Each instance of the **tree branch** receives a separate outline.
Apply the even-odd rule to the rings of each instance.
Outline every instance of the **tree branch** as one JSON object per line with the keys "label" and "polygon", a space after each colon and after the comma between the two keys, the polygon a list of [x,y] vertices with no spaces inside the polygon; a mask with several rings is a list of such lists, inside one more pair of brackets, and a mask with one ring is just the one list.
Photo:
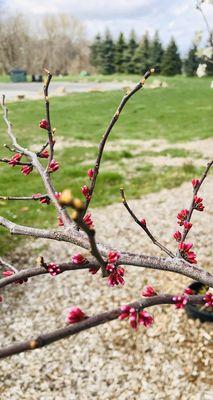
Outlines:
{"label": "tree branch", "polygon": [[[193,191],[193,195],[190,208],[189,211],[186,221],[189,222],[190,222],[194,209],[194,196],[196,196],[208,173],[213,163],[213,160],[208,163],[204,172],[200,180],[199,181],[198,185],[196,185]],[[183,235],[181,241],[182,242],[184,242],[188,234],[189,230],[188,230],[184,228]]]}
{"label": "tree branch", "polygon": [[[58,329],[54,331],[47,333],[39,335],[37,338],[29,340],[23,342],[15,343],[8,347],[4,348],[0,350],[0,358],[4,358],[27,351],[36,349],[41,348],[59,340],[63,339],[85,330],[104,324],[113,320],[117,319],[120,314],[120,308],[118,308],[85,319],[78,323],[70,325],[64,328]],[[149,298],[141,299],[128,305],[137,309],[142,309],[156,305],[167,304],[174,304],[173,299],[174,295],[168,295],[164,295],[154,296]],[[201,304],[204,302],[202,296],[196,295],[194,296],[188,296],[188,302],[191,304]]]}
{"label": "tree branch", "polygon": [[144,231],[155,245],[157,246],[168,255],[173,258],[176,256],[168,249],[159,242],[157,241],[148,228],[146,224],[147,223],[141,223],[141,222],[130,208],[126,200],[126,199],[123,187],[122,189],[121,187],[120,191],[123,203],[125,207],[129,213],[135,221]]}
{"label": "tree branch", "polygon": [[152,72],[154,72],[154,68],[145,73],[143,78],[129,93],[124,96],[109,124],[107,128],[99,145],[99,149],[97,157],[95,162],[94,171],[93,177],[92,177],[89,189],[89,195],[86,201],[84,214],[85,214],[88,208],[95,188],[96,182],[100,167],[102,157],[106,142],[113,127],[117,121],[125,105],[132,96],[143,87],[146,79],[148,79]]}
{"label": "tree branch", "polygon": [[[32,166],[32,163],[30,162],[24,162],[16,161],[16,165],[25,166]],[[5,158],[1,159],[0,157],[0,162],[9,164],[10,160]]]}
{"label": "tree branch", "polygon": [[5,95],[3,95],[2,107],[3,111],[3,118],[7,126],[8,130],[8,135],[10,138],[15,149],[22,153],[31,159],[32,163],[32,165],[36,168],[40,175],[43,181],[43,183],[47,191],[47,193],[51,199],[58,213],[61,217],[63,221],[65,226],[70,226],[72,222],[66,210],[62,207],[60,205],[58,201],[55,196],[56,191],[54,188],[50,179],[49,173],[45,171],[43,167],[39,161],[36,154],[28,149],[24,148],[18,144],[15,136],[13,133],[12,129],[12,125],[9,120],[8,117],[8,110],[5,104]]}
{"label": "tree branch", "polygon": [[[213,288],[213,275],[198,266],[193,265],[182,259],[178,258],[164,258],[149,256],[141,254],[137,254],[123,251],[118,249],[117,251],[122,255],[116,264],[134,266],[174,272],[183,275],[207,285]],[[85,249],[90,250],[90,243],[87,237],[80,232],[73,230],[71,234],[66,229],[60,230],[47,230],[18,225],[0,216],[0,225],[5,227],[13,234],[37,237],[47,239],[49,239],[71,243]],[[101,243],[97,243],[98,250],[103,257],[108,255],[108,252],[112,249]]]}
{"label": "tree branch", "polygon": [[35,197],[35,195],[29,196],[21,196],[23,197],[17,196],[0,196],[0,200],[11,200],[26,201],[31,200],[38,201],[36,200],[48,199],[46,200],[50,201],[49,196],[45,194],[43,195],[42,195]]}
{"label": "tree branch", "polygon": [[6,261],[4,260],[0,257],[0,267],[1,265],[4,269],[8,269],[11,270],[15,273],[16,273],[20,272],[12,265]]}
{"label": "tree branch", "polygon": [[49,86],[52,78],[52,74],[47,70],[45,69],[46,74],[47,72],[47,79],[44,85],[43,91],[44,89],[44,94],[46,113],[46,119],[48,123],[48,134],[49,142],[48,140],[50,151],[50,153],[48,165],[46,171],[47,173],[48,167],[54,156],[54,145],[53,134],[51,125],[50,112],[49,102],[48,93]]}

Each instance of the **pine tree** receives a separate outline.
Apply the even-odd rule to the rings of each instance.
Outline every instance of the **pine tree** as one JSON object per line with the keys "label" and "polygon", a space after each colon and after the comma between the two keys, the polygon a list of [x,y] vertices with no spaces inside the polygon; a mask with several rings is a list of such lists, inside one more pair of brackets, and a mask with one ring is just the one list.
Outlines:
{"label": "pine tree", "polygon": [[140,43],[135,52],[135,54],[133,58],[133,61],[135,65],[135,73],[140,74],[144,74],[150,67],[150,46],[148,33],[145,33]]}
{"label": "pine tree", "polygon": [[197,56],[197,48],[194,44],[193,47],[189,50],[186,60],[185,58],[184,66],[184,70],[187,76],[192,76],[196,75],[196,73],[199,63],[199,59]]}
{"label": "pine tree", "polygon": [[155,71],[161,73],[161,67],[162,59],[164,51],[158,33],[158,31],[156,31],[152,42],[150,48],[150,66],[154,67],[157,70]]}
{"label": "pine tree", "polygon": [[182,61],[181,60],[176,43],[175,42],[174,38],[171,38],[170,42],[165,52],[164,53],[162,60],[161,68],[161,72],[163,75],[172,76],[177,74],[181,74]]}
{"label": "pine tree", "polygon": [[105,74],[106,75],[111,74],[115,72],[115,46],[111,35],[109,31],[110,30],[107,30],[103,41],[102,48],[102,58],[101,73]]}
{"label": "pine tree", "polygon": [[124,35],[123,33],[120,33],[117,42],[115,46],[115,64],[116,72],[121,73],[123,73],[125,70],[125,54],[126,45]]}
{"label": "pine tree", "polygon": [[135,54],[135,52],[138,46],[138,44],[136,40],[136,36],[134,30],[132,30],[130,34],[130,36],[124,56],[125,72],[128,73],[132,74],[136,73],[133,59]]}
{"label": "pine tree", "polygon": [[90,64],[97,68],[99,71],[102,63],[102,50],[103,44],[102,39],[100,34],[98,33],[95,37],[94,41],[90,47]]}

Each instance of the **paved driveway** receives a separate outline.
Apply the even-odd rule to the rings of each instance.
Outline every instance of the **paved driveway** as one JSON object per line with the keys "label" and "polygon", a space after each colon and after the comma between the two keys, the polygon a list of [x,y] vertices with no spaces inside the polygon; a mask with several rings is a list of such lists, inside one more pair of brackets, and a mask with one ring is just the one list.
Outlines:
{"label": "paved driveway", "polygon": [[[86,83],[74,83],[64,81],[66,82],[52,82],[50,91],[51,95],[62,95],[70,93],[79,92],[88,92],[97,90],[100,91],[104,91],[117,90],[122,88],[125,84],[121,82],[120,83],[116,82],[94,83],[96,82]],[[5,94],[7,99],[11,101],[16,100],[19,95],[23,95],[29,99],[38,99],[42,97],[42,83],[32,83],[26,82],[18,83],[14,83],[0,83],[0,95]]]}

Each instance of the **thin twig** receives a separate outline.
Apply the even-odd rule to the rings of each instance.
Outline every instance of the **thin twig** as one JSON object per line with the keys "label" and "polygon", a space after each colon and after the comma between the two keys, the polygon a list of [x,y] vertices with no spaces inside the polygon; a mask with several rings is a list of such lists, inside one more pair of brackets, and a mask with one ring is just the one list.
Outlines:
{"label": "thin twig", "polygon": [[[0,261],[0,265],[5,266],[5,268],[9,268],[14,270],[15,274],[11,275],[11,276],[0,279],[0,288],[2,288],[14,283],[20,280],[25,280],[25,279],[34,277],[46,274],[49,274],[48,270],[43,267],[37,267],[25,269],[19,271],[8,263],[4,262],[5,263],[1,263],[1,258]],[[82,264],[64,263],[58,264],[59,268],[60,268],[61,272],[70,271],[82,270],[87,269],[94,267],[98,268],[99,264],[96,261],[92,262],[85,262]]]}
{"label": "thin twig", "polygon": [[45,143],[42,147],[40,151],[36,152],[36,154],[39,158],[41,154],[47,147],[48,147],[49,143],[49,141]]}
{"label": "thin twig", "polygon": [[171,257],[174,258],[175,256],[173,253],[158,241],[157,240],[152,234],[148,228],[146,224],[141,223],[141,222],[130,208],[126,200],[126,199],[123,187],[122,189],[121,187],[120,191],[122,199],[122,201],[125,207],[129,213],[135,221],[144,231],[155,245],[157,246],[163,251]]}
{"label": "thin twig", "polygon": [[[186,221],[189,222],[190,222],[193,212],[195,208],[194,207],[194,198],[197,194],[207,175],[213,163],[213,160],[208,163],[204,172],[200,180],[199,179],[199,184],[196,186],[195,187],[193,191],[193,195],[190,208],[189,211]],[[184,228],[184,231],[182,237],[181,242],[184,242],[188,234],[189,230],[188,230]]]}
{"label": "thin twig", "polygon": [[11,270],[15,273],[19,273],[18,269],[16,268],[7,261],[3,260],[0,256],[0,266],[4,267],[3,268]]}
{"label": "thin twig", "polygon": [[50,111],[49,102],[48,91],[50,83],[52,78],[52,74],[47,70],[44,71],[47,73],[47,79],[44,85],[44,89],[43,87],[44,92],[44,96],[46,113],[46,119],[48,123],[48,131],[49,145],[50,151],[49,162],[47,168],[48,171],[48,167],[54,156],[54,145],[52,129],[51,124]]}
{"label": "thin twig", "polygon": [[25,201],[32,200],[36,201],[44,199],[47,199],[47,201],[50,201],[50,199],[48,195],[44,194],[45,195],[36,196],[35,198],[35,195],[29,196],[24,196],[20,197],[16,196],[0,196],[0,200],[12,200]]}
{"label": "thin twig", "polygon": [[89,195],[85,203],[85,214],[88,208],[95,188],[97,178],[99,171],[104,148],[110,133],[113,127],[117,121],[125,105],[132,96],[143,87],[146,79],[148,79],[152,72],[154,72],[154,69],[150,69],[152,70],[147,71],[144,76],[142,80],[127,94],[122,98],[121,102],[118,107],[107,128],[99,145],[99,148],[97,157],[95,162],[94,171],[93,177],[92,177],[89,189]]}
{"label": "thin twig", "polygon": [[[32,163],[30,162],[23,162],[17,161],[16,160],[15,165],[26,166],[32,166]],[[10,160],[5,158],[1,159],[0,157],[0,162],[6,163],[9,164]]]}
{"label": "thin twig", "polygon": [[[53,331],[48,333],[43,333],[36,338],[22,342],[16,342],[8,347],[0,349],[0,358],[4,358],[27,351],[36,349],[41,348],[59,340],[63,339],[85,330],[104,324],[113,320],[117,319],[121,312],[120,308],[117,308],[85,319],[75,324],[69,325],[66,327],[59,329]],[[128,304],[132,307],[136,308],[138,310],[157,305],[170,304],[174,304],[173,299],[174,295],[164,295],[154,296],[150,298],[140,299],[139,301]],[[188,296],[188,302],[191,304],[204,304],[203,296],[197,295],[192,296]]]}
{"label": "thin twig", "polygon": [[11,148],[9,145],[5,144],[4,145],[5,149],[6,148],[11,152],[15,152],[16,151],[15,148]]}

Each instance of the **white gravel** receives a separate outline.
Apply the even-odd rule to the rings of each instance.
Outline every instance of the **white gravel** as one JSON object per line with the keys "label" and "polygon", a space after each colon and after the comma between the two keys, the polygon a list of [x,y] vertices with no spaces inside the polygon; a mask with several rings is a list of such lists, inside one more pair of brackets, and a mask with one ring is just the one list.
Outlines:
{"label": "white gravel", "polygon": [[[212,348],[210,324],[189,320],[183,311],[177,311],[170,305],[149,309],[155,319],[155,325],[148,330],[141,328],[136,333],[130,329],[127,322],[116,321],[82,333],[39,350],[14,356],[0,362],[0,400],[88,400],[92,399],[111,400],[210,400],[213,396],[210,373]],[[46,331],[63,326],[67,307],[78,305],[90,315],[119,305],[138,298],[142,288],[148,281],[160,291],[181,293],[189,282],[188,278],[168,273],[129,267],[126,274],[126,285],[121,288],[108,288],[105,281],[98,276],[92,276],[86,271],[67,272],[54,278],[47,275],[32,279],[24,286],[14,286],[4,291],[5,300],[2,306],[0,338],[1,346],[8,345],[14,340],[20,341]],[[129,202],[140,218],[145,217],[153,232],[166,245],[174,249],[176,245],[170,236],[176,227],[176,214],[179,209],[187,207],[190,203],[191,185],[187,183],[170,191],[166,190]],[[134,223],[121,204],[115,204],[93,212],[98,239],[114,247],[155,255],[160,253]],[[210,270],[213,240],[212,233],[212,191],[211,178],[209,176],[202,189],[206,209],[204,213],[194,213],[193,225],[189,240],[196,243],[195,250],[198,255],[199,264]],[[36,240],[20,249],[12,256],[17,265],[35,266],[35,259],[39,253],[50,261],[68,261],[76,248],[69,244]]]}

